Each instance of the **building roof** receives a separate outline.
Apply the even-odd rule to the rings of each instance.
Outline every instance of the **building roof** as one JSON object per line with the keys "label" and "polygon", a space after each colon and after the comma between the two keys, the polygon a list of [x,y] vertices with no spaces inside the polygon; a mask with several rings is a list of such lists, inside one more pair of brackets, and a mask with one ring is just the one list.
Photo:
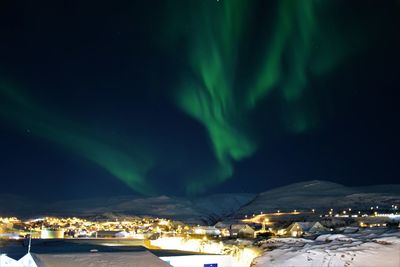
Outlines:
{"label": "building roof", "polygon": [[169,265],[150,252],[146,251],[139,251],[135,252],[107,252],[85,253],[74,253],[52,254],[32,254],[39,267],[81,267],[94,266],[101,267],[105,266],[124,267],[171,267]]}
{"label": "building roof", "polygon": [[215,224],[214,227],[219,228],[229,228],[230,224],[228,224],[223,222],[219,222]]}
{"label": "building roof", "polygon": [[32,254],[30,253],[28,253],[20,259],[18,260],[18,264],[19,264],[24,267],[38,267],[37,263],[34,258]]}
{"label": "building roof", "polygon": [[288,228],[290,230],[296,225],[298,225],[301,229],[303,231],[308,231],[312,228],[317,225],[317,226],[321,226],[322,227],[319,222],[295,222],[291,224]]}
{"label": "building roof", "polygon": [[3,267],[7,267],[7,266],[11,267],[15,267],[22,266],[22,264],[18,263],[19,262],[11,258],[4,254],[1,254],[0,257],[0,266]]}
{"label": "building roof", "polygon": [[[150,250],[146,248],[141,240],[126,240],[102,239],[80,239],[76,240],[72,239],[56,240],[52,239],[48,240],[38,240],[32,239],[32,246],[31,250],[32,254],[74,254],[87,253],[92,250],[96,250],[100,253],[122,253],[127,252],[132,253],[148,251],[158,257],[173,256],[199,255],[205,253],[193,252],[188,252],[176,250]],[[19,259],[26,255],[27,248],[20,245],[9,245],[2,247],[2,252],[6,253],[8,257],[15,259]]]}
{"label": "building roof", "polygon": [[233,224],[232,226],[231,224],[230,230],[233,231],[238,231],[253,232],[256,230],[250,226],[246,224]]}
{"label": "building roof", "polygon": [[100,236],[100,234],[107,235],[114,235],[123,231],[124,230],[101,230],[96,232],[99,234]]}
{"label": "building roof", "polygon": [[315,222],[298,222],[297,225],[299,225],[302,229],[303,231],[307,231],[311,229],[314,226]]}

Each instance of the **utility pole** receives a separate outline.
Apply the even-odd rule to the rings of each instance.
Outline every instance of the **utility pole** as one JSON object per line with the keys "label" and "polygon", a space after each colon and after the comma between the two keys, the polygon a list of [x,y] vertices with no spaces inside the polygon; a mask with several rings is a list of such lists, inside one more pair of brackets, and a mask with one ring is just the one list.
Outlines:
{"label": "utility pole", "polygon": [[28,247],[28,255],[30,253],[31,247],[32,234],[32,230],[31,229],[30,233]]}

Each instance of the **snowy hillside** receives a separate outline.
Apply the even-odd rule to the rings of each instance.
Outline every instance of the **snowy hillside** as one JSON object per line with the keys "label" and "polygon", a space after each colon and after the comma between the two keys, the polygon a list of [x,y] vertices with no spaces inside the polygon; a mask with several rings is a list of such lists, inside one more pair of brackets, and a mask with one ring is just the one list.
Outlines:
{"label": "snowy hillside", "polygon": [[196,224],[212,224],[220,219],[237,211],[237,209],[254,199],[255,195],[251,194],[221,194],[191,199],[164,196],[154,197],[121,196],[121,197],[91,199],[62,201],[53,203],[33,202],[29,200],[13,196],[0,196],[0,201],[3,205],[0,206],[0,214],[5,215],[25,217],[47,215],[70,216],[100,216],[111,217],[127,215],[128,216],[147,216],[168,218]]}
{"label": "snowy hillside", "polygon": [[346,187],[342,185],[330,182],[314,180],[306,182],[292,184],[287,186],[281,187],[261,193],[252,201],[238,210],[237,216],[242,216],[247,214],[258,213],[262,211],[290,210],[297,209],[299,210],[304,209],[308,210],[312,208],[319,209],[357,207],[361,209],[370,207],[371,205],[390,206],[394,203],[400,203],[400,185],[386,185],[363,187]]}
{"label": "snowy hillside", "polygon": [[277,210],[345,208],[354,207],[367,208],[372,205],[389,206],[395,203],[400,205],[400,185],[384,185],[364,187],[349,187],[325,181],[309,181],[281,187],[258,194],[220,194],[194,198],[172,197],[166,196],[152,197],[122,196],[116,197],[61,201],[53,203],[39,202],[11,195],[0,195],[0,214],[4,216],[13,215],[24,217],[47,215],[72,216],[118,216],[122,215],[164,217],[176,220],[180,220],[190,223],[211,224],[225,217],[241,217],[247,214],[258,213],[262,211],[273,211]]}
{"label": "snowy hillside", "polygon": [[300,238],[277,238],[260,241],[260,247],[265,250],[264,255],[254,260],[254,267],[265,266],[288,267],[305,267],[309,266],[328,267],[396,267],[400,266],[400,231],[390,231],[382,230],[365,230],[356,234],[344,235],[324,235],[320,236],[315,240],[308,240]]}

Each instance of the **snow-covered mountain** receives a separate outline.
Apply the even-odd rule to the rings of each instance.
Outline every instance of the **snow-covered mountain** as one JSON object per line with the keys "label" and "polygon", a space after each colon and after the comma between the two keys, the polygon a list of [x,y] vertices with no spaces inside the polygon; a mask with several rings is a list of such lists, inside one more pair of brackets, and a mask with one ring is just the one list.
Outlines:
{"label": "snow-covered mountain", "polygon": [[223,218],[236,212],[237,209],[254,199],[255,194],[219,194],[191,199],[176,197],[163,196],[155,197],[121,196],[118,197],[62,201],[51,203],[37,202],[33,202],[25,198],[9,195],[0,195],[0,215],[11,216],[29,217],[46,216],[101,216],[105,217],[126,216],[147,216],[168,218],[196,224],[211,224]]}
{"label": "snow-covered mountain", "polygon": [[314,180],[306,182],[297,183],[267,191],[259,194],[220,194],[194,198],[192,199],[180,197],[161,196],[157,197],[122,196],[116,197],[61,201],[50,203],[39,202],[11,195],[0,195],[0,216],[8,216],[13,215],[21,217],[35,217],[45,215],[72,216],[104,216],[108,217],[119,216],[144,216],[161,217],[184,221],[188,223],[202,223],[211,224],[227,217],[241,217],[247,214],[279,210],[308,209],[348,208],[350,207],[367,208],[372,205],[389,206],[395,203],[400,205],[400,185],[385,185],[362,187],[348,187],[330,182]]}
{"label": "snow-covered mountain", "polygon": [[290,211],[296,209],[307,209],[352,208],[366,209],[371,206],[390,206],[394,203],[400,203],[400,185],[385,185],[357,187],[348,187],[335,183],[324,181],[314,180],[305,182],[297,183],[281,187],[258,194],[256,198],[239,209],[236,214],[238,216],[255,213],[282,210]]}

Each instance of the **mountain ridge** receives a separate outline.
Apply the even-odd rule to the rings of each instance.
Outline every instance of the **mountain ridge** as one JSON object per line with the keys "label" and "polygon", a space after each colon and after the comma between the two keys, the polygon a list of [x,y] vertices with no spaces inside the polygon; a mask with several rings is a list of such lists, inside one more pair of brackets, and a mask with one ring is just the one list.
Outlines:
{"label": "mountain ridge", "polygon": [[164,195],[152,197],[142,197],[134,195],[59,201],[52,203],[48,203],[31,200],[25,197],[9,194],[0,194],[0,216],[36,217],[41,216],[95,216],[105,214],[119,216],[141,216],[164,217],[176,220],[180,220],[190,223],[197,223],[210,224],[227,217],[241,217],[246,214],[272,211],[277,210],[342,208],[356,207],[366,208],[372,205],[388,205],[392,203],[400,203],[400,184],[371,186],[351,187],[323,180],[310,180],[279,187],[256,194],[240,193],[224,193],[192,198],[168,196]]}

